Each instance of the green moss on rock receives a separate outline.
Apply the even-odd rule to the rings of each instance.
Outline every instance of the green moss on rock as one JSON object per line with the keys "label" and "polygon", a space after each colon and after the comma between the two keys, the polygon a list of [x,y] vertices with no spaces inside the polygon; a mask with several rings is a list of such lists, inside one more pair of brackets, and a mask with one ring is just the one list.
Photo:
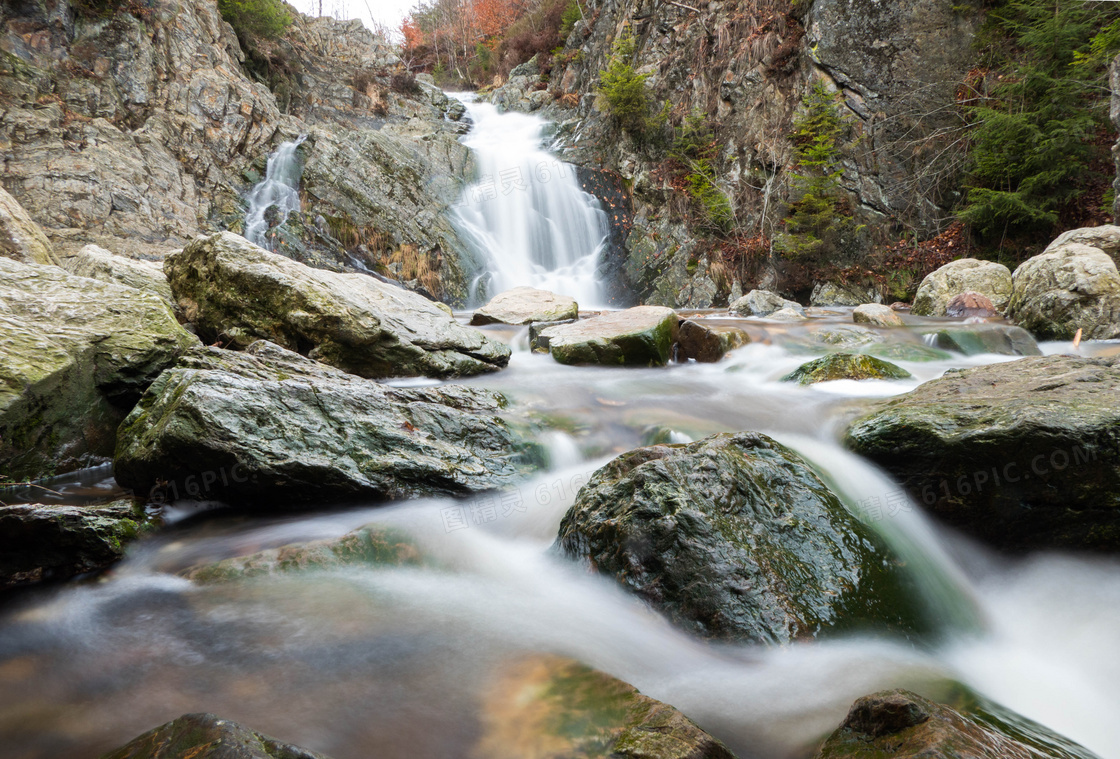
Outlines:
{"label": "green moss on rock", "polygon": [[807,385],[828,381],[844,379],[860,380],[873,379],[893,380],[912,378],[911,373],[891,363],[869,355],[848,353],[834,353],[804,364],[793,372],[783,377],[781,381],[792,382]]}

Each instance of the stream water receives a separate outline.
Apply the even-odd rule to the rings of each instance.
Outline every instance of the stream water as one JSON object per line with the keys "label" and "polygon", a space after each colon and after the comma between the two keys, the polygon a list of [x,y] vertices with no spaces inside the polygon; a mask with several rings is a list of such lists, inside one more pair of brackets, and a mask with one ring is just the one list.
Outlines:
{"label": "stream water", "polygon": [[[800,757],[840,721],[855,697],[901,685],[934,697],[958,681],[1111,759],[1120,759],[1120,659],[1115,650],[1120,623],[1120,565],[1110,560],[1042,554],[1014,560],[996,556],[932,524],[889,477],[836,444],[839,423],[864,398],[902,393],[952,368],[1008,360],[1007,356],[946,354],[932,361],[898,361],[914,380],[828,383],[806,388],[777,381],[806,358],[805,347],[821,329],[851,329],[850,311],[833,308],[794,325],[752,318],[736,320],[754,340],[716,364],[678,364],[658,369],[569,367],[528,351],[524,328],[485,328],[515,347],[508,369],[469,381],[507,393],[516,409],[530,410],[552,428],[542,436],[552,464],[516,489],[521,507],[484,516],[473,500],[433,499],[280,516],[236,513],[203,521],[191,518],[133,546],[126,560],[103,578],[25,593],[0,610],[0,757],[93,757],[185,712],[209,711],[339,759],[440,759],[471,756],[479,734],[477,714],[493,673],[522,652],[546,651],[577,658],[677,707],[727,743],[740,757]],[[676,629],[607,579],[587,574],[552,554],[550,546],[580,484],[609,458],[659,434],[679,442],[741,428],[765,432],[794,447],[818,468],[854,512],[882,533],[918,581],[926,608],[941,622],[941,635],[932,643],[873,635],[835,637],[781,647],[708,644]],[[353,567],[201,587],[175,575],[183,567],[279,545],[338,535],[369,522],[389,523],[410,534],[435,564],[424,568]],[[907,349],[922,346],[921,330],[936,322],[909,318],[909,329],[881,330],[874,339]],[[83,492],[106,490],[103,471],[76,480]],[[1116,343],[1085,343],[1080,352],[1116,353]],[[1044,352],[1071,352],[1071,344],[1043,344]]]}

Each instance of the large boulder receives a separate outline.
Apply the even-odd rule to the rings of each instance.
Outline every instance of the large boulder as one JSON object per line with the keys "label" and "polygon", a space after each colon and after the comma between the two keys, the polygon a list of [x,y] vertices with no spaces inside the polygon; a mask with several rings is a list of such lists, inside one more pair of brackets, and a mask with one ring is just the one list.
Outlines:
{"label": "large boulder", "polygon": [[100,505],[0,504],[0,587],[48,579],[64,579],[82,573],[104,569],[121,558],[127,544],[141,534],[148,522],[142,510],[135,508],[132,501],[128,499]]}
{"label": "large boulder", "polygon": [[986,296],[1000,312],[1006,309],[1012,294],[1013,285],[1011,271],[1005,266],[994,262],[966,258],[950,262],[926,276],[918,288],[911,312],[916,315],[929,316],[945,316],[949,302],[956,296],[965,292],[975,292]]}
{"label": "large boulder", "polygon": [[678,330],[678,317],[672,309],[654,306],[639,306],[615,312],[607,312],[593,318],[547,328],[538,334],[538,344],[547,345],[554,359],[563,364],[588,364],[661,366],[669,361]]}
{"label": "large boulder", "polygon": [[59,263],[51,245],[42,230],[19,203],[0,186],[0,257],[4,257],[25,263],[48,265],[55,265]]}
{"label": "large boulder", "polygon": [[174,299],[161,263],[130,258],[118,255],[96,245],[91,244],[83,247],[74,255],[63,258],[61,265],[72,274],[108,282],[114,282],[156,295],[174,309]]}
{"label": "large boulder", "polygon": [[795,370],[782,378],[782,381],[795,382],[803,386],[822,382],[845,379],[856,380],[878,379],[885,380],[905,379],[913,377],[909,372],[894,364],[869,355],[848,353],[833,353],[801,365]]}
{"label": "large boulder", "polygon": [[1017,715],[1006,721],[990,713],[966,714],[903,689],[896,689],[862,697],[854,703],[840,727],[826,739],[814,759],[854,759],[872,756],[897,759],[937,757],[961,759],[1088,759],[1093,756],[1089,751]]}
{"label": "large boulder", "polygon": [[847,283],[841,283],[823,282],[815,285],[810,297],[810,305],[823,307],[834,306],[857,306],[871,302],[878,304],[882,302],[882,296],[876,288]]}
{"label": "large boulder", "polygon": [[1120,255],[1120,226],[1109,224],[1092,227],[1088,227],[1069,230],[1061,234],[1051,242],[1043,252],[1045,253],[1070,243],[1077,243],[1100,249],[1116,261]]}
{"label": "large boulder", "polygon": [[316,502],[347,497],[398,498],[430,494],[459,495],[505,486],[527,470],[526,447],[499,415],[505,399],[487,390],[458,386],[416,389],[396,388],[350,375],[263,341],[240,353],[211,347],[192,352],[158,378],[120,428],[114,468],[118,482],[154,499],[237,497],[241,502],[266,503],[277,500]]}
{"label": "large boulder", "polygon": [[905,395],[877,403],[848,427],[845,445],[887,469],[910,491],[916,500],[951,525],[995,545],[1014,551],[1041,548],[1120,550],[1120,364],[1120,359],[1093,359],[1055,356],[1030,358],[962,370],[953,370]]}
{"label": "large boulder", "polygon": [[632,686],[573,660],[551,655],[536,654],[514,659],[499,670],[484,694],[481,712],[481,734],[470,755],[492,759],[524,759],[529,756],[552,759],[606,759],[611,756],[632,759],[735,759],[729,749],[673,707],[643,695]]}
{"label": "large boulder", "polygon": [[1008,310],[1008,316],[1041,339],[1071,340],[1079,329],[1085,339],[1107,339],[1120,336],[1120,273],[1114,260],[1100,249],[1075,242],[1070,242],[1059,246],[1050,246],[1047,251],[1024,262],[1014,272],[1014,291]]}
{"label": "large boulder", "polygon": [[747,332],[736,326],[703,319],[684,319],[679,322],[676,360],[682,361],[690,359],[705,363],[716,362],[729,352],[752,341]]}
{"label": "large boulder", "polygon": [[160,726],[138,737],[121,748],[104,755],[101,759],[200,759],[329,759],[323,755],[271,738],[239,724],[208,713],[186,714],[173,721]]}
{"label": "large boulder", "polygon": [[803,316],[805,310],[799,303],[785,299],[773,292],[762,290],[752,290],[745,295],[730,304],[729,309],[734,313],[746,316],[767,316],[783,310],[789,309]]}
{"label": "large boulder", "polygon": [[537,322],[564,321],[578,318],[578,305],[574,299],[547,291],[529,287],[517,287],[494,296],[488,303],[473,314],[471,321],[471,325],[483,325],[496,323],[516,325],[524,325]]}
{"label": "large boulder", "polygon": [[59,267],[21,263],[0,256],[0,473],[14,479],[27,479],[74,470],[106,459],[113,454],[117,426],[155,377],[197,340],[181,328],[166,305],[155,296],[124,286],[72,276]]}
{"label": "large boulder", "polygon": [[266,339],[352,373],[369,378],[424,375],[440,377],[466,376],[496,370],[509,363],[509,347],[455,321],[453,317],[428,299],[361,274],[344,274],[312,268],[269,252],[230,232],[193,239],[182,251],[169,255],[163,266],[178,304],[204,340],[242,348],[259,339]]}
{"label": "large boulder", "polygon": [[687,445],[660,445],[629,451],[595,472],[559,526],[559,551],[613,578],[683,627],[709,638],[785,643],[827,631],[871,625],[909,632],[919,629],[916,607],[908,599],[907,582],[874,532],[857,520],[797,454],[767,437],[757,433],[718,434]]}

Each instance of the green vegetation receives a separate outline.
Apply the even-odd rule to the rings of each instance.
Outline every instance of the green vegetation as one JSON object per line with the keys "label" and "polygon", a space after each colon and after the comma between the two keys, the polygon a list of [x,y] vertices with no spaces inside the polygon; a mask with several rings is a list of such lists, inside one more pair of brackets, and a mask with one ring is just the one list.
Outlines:
{"label": "green vegetation", "polygon": [[1107,158],[1108,146],[1097,136],[1107,125],[1108,89],[1104,64],[1120,45],[1120,28],[1115,4],[1086,2],[1079,0],[1004,0],[989,10],[979,39],[985,50],[991,85],[967,106],[968,116],[976,125],[972,140],[967,199],[959,215],[984,241],[1029,235],[1044,236],[1054,232],[1064,216],[1075,226],[1099,205],[1099,198],[1085,198],[1090,207],[1079,210],[1078,203],[1093,182],[1094,164]]}
{"label": "green vegetation", "polygon": [[650,102],[645,83],[647,75],[636,73],[631,62],[637,47],[633,37],[628,30],[618,37],[612,46],[612,53],[606,70],[601,70],[599,90],[606,111],[619,126],[637,139],[644,135],[649,115]]}
{"label": "green vegetation", "polygon": [[689,195],[700,208],[703,226],[715,233],[725,235],[731,232],[735,224],[734,210],[727,194],[720,189],[716,183],[717,141],[704,113],[694,113],[684,119],[681,127],[675,131],[670,157],[682,163],[687,169],[685,180]]}
{"label": "green vegetation", "polygon": [[222,16],[233,28],[242,42],[254,43],[264,40],[276,39],[291,25],[292,19],[285,6],[280,0],[218,0],[218,7]]}

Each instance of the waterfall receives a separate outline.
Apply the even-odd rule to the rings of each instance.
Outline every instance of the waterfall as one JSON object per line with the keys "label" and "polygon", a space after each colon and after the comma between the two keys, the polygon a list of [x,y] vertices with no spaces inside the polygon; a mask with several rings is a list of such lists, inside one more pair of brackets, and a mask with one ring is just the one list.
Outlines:
{"label": "waterfall", "polygon": [[[283,223],[290,212],[300,210],[299,185],[303,167],[297,149],[306,140],[306,135],[301,135],[296,140],[283,142],[268,158],[265,178],[254,186],[246,197],[248,205],[245,223],[245,238],[257,245],[272,250],[268,238],[268,229]],[[276,205],[278,212],[278,221],[272,225],[267,217],[268,209]]]}
{"label": "waterfall", "polygon": [[542,133],[546,122],[537,116],[519,113],[499,113],[493,105],[473,102],[468,96],[463,98],[475,127],[461,141],[473,150],[478,167],[478,181],[466,188],[455,208],[454,221],[466,240],[477,250],[488,269],[474,284],[472,295],[476,301],[517,286],[531,286],[574,297],[581,306],[601,305],[603,299],[595,272],[609,232],[608,219],[595,197],[581,190],[573,168],[542,149]]}

